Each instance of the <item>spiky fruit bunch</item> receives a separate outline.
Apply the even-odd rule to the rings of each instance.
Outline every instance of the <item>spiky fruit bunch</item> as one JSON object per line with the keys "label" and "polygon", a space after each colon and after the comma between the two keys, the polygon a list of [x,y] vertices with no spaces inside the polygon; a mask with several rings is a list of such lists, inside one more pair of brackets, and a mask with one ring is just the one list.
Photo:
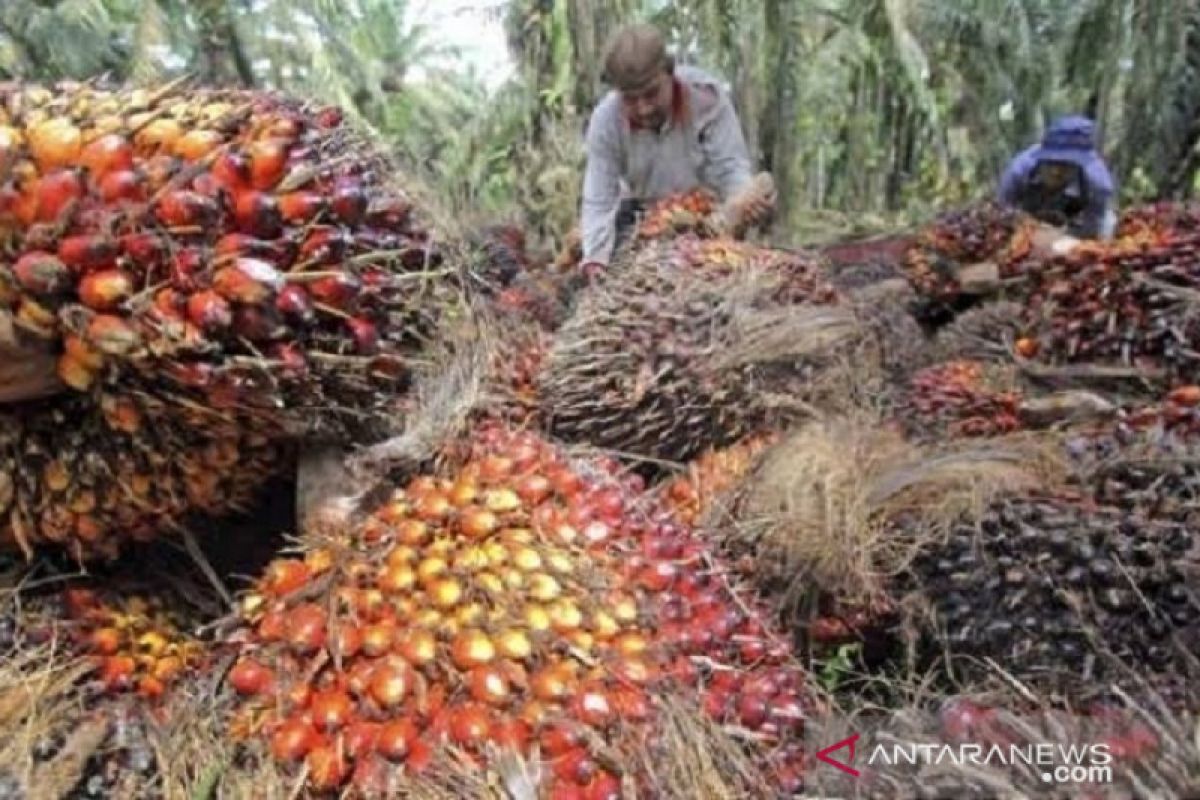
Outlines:
{"label": "spiky fruit bunch", "polygon": [[96,405],[92,398],[72,395],[20,406],[0,415],[0,548],[23,550],[28,556],[39,543],[61,546],[77,558],[114,557],[123,542],[150,539],[187,521],[191,514],[221,515],[247,507],[266,481],[290,462],[277,439],[201,407],[183,412],[150,394],[104,394]]}
{"label": "spiky fruit bunch", "polygon": [[979,522],[956,526],[946,541],[925,551],[898,583],[902,592],[916,592],[932,606],[933,616],[926,652],[931,661],[950,655],[956,669],[974,673],[989,657],[1027,685],[1079,695],[1111,682],[1124,683],[1131,665],[1151,675],[1177,672],[1196,644],[1200,626],[1195,580],[1199,566],[1193,533],[1183,526],[1110,507],[1062,499],[1033,497],[1002,500],[990,506]]}
{"label": "spiky fruit bunch", "polygon": [[752,434],[727,448],[706,451],[688,465],[686,474],[671,481],[664,489],[665,500],[683,524],[693,526],[702,521],[714,508],[723,496],[737,487],[751,470],[760,454],[778,440],[778,435],[771,433]]}
{"label": "spiky fruit bunch", "polygon": [[972,361],[960,360],[945,363],[919,371],[912,379],[908,393],[898,412],[901,422],[917,435],[990,436],[1013,432],[1023,427],[1018,415],[1021,399],[1021,393],[1014,389],[1012,376],[1007,370]]}
{"label": "spiky fruit bunch", "polygon": [[1200,231],[1181,229],[1170,231],[1153,231],[1109,242],[1088,242],[1063,255],[1023,268],[1025,279],[1021,289],[1028,297],[1023,321],[1032,354],[1048,363],[1083,363],[1137,368],[1144,378],[1159,382],[1191,382],[1200,361],[1194,345],[1200,338],[1200,326],[1193,311],[1195,293],[1200,285]]}
{"label": "spiky fruit bunch", "polygon": [[226,91],[106,91],[77,84],[47,90],[9,86],[0,95],[0,156],[8,166],[0,210],[5,225],[3,299],[28,334],[64,342],[59,375],[79,392],[117,388],[131,373],[161,383],[163,394],[177,393],[208,405],[312,421],[314,405],[327,411],[372,403],[379,386],[394,382],[410,312],[422,302],[420,282],[404,281],[403,273],[421,271],[438,258],[414,220],[409,199],[385,183],[387,165],[340,124],[340,115],[274,95]]}
{"label": "spiky fruit bunch", "polygon": [[[1028,245],[1026,238],[1019,235],[1028,225],[1025,217],[1020,213],[993,203],[986,203],[943,215],[921,231],[905,256],[905,267],[908,279],[920,295],[935,302],[954,300],[961,288],[954,274],[957,269],[987,260],[1004,262],[1023,253]],[[1010,248],[1015,248],[1015,253],[1009,254]]]}
{"label": "spiky fruit bunch", "polygon": [[646,212],[637,230],[636,236],[640,240],[649,240],[671,238],[685,232],[692,232],[704,235],[713,234],[715,230],[711,217],[718,208],[715,194],[702,188],[692,191],[671,196],[654,203]]}
{"label": "spiky fruit bunch", "polygon": [[420,773],[447,747],[459,748],[471,763],[487,763],[499,748],[542,759],[542,788],[555,796],[612,797],[632,761],[619,757],[624,747],[654,747],[655,694],[703,690],[704,706],[721,721],[736,722],[784,751],[797,767],[795,744],[803,714],[801,673],[786,664],[787,647],[771,639],[760,616],[738,602],[702,543],[663,514],[658,520],[635,509],[641,481],[620,475],[614,463],[602,460],[573,466],[561,452],[532,436],[490,428],[477,432],[468,462],[450,478],[418,477],[350,531],[336,532],[304,557],[274,561],[243,604],[242,651],[228,678],[241,700],[234,727],[241,736],[264,736],[280,763],[307,765],[310,785],[332,791],[351,781],[360,791],[400,792],[407,774]]}
{"label": "spiky fruit bunch", "polygon": [[[801,397],[815,390],[814,379],[833,354],[822,345],[835,339],[841,343],[859,329],[852,311],[831,307],[838,295],[822,281],[819,269],[798,258],[774,266],[732,269],[727,265],[692,264],[684,240],[642,246],[631,261],[580,298],[575,314],[560,328],[537,385],[547,423],[556,436],[664,459],[686,461],[709,447],[721,447],[763,427],[777,398],[795,390]],[[787,336],[786,317],[793,304],[807,304],[792,321],[800,330]]]}
{"label": "spiky fruit bunch", "polygon": [[1067,442],[1067,448],[1084,484],[1103,503],[1194,526],[1200,519],[1196,514],[1200,497],[1200,387],[1186,385],[1171,392],[1160,403],[1123,411],[1116,421],[1076,433]]}
{"label": "spiky fruit bunch", "polygon": [[72,626],[71,637],[77,648],[96,663],[98,680],[102,691],[113,694],[133,691],[146,699],[155,700],[161,698],[170,686],[189,672],[201,667],[206,657],[204,644],[181,628],[182,622],[178,615],[161,600],[151,595],[115,595],[88,587],[73,587],[63,592],[63,607]]}

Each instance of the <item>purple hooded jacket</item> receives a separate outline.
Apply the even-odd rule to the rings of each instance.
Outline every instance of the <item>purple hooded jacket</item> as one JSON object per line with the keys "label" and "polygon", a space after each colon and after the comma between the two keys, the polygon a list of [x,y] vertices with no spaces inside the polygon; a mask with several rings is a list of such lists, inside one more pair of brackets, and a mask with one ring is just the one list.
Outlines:
{"label": "purple hooded jacket", "polygon": [[[1038,165],[1044,162],[1066,162],[1080,167],[1086,200],[1082,209],[1073,219],[1067,220],[1072,234],[1088,238],[1111,238],[1116,223],[1114,182],[1109,169],[1094,146],[1095,124],[1087,117],[1071,115],[1056,119],[1047,130],[1040,144],[1030,147],[1013,158],[1006,168],[1000,183],[999,198],[1002,203],[1035,213],[1036,198],[1031,197],[1031,179]],[[1065,190],[1068,195],[1079,192],[1079,188],[1070,183]]]}

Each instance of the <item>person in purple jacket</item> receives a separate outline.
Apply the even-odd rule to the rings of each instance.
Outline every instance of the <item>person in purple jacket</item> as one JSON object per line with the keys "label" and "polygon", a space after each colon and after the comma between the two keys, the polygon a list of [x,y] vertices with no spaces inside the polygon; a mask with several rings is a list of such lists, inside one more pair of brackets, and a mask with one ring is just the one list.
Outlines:
{"label": "person in purple jacket", "polygon": [[1064,228],[1078,238],[1111,239],[1116,225],[1114,182],[1110,171],[1095,146],[1095,123],[1085,116],[1069,115],[1055,120],[1046,131],[1041,142],[1021,152],[1010,161],[1001,179],[999,198],[1002,203],[1021,209],[1045,223]]}

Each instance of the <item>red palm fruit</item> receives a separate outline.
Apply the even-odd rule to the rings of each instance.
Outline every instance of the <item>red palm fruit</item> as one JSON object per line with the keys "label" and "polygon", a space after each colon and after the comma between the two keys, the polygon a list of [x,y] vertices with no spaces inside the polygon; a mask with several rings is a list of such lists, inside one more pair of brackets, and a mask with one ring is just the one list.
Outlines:
{"label": "red palm fruit", "polygon": [[117,255],[117,243],[107,234],[81,234],[64,237],[59,243],[57,254],[60,260],[78,272],[83,272],[112,265]]}
{"label": "red palm fruit", "polygon": [[307,362],[300,344],[296,342],[287,342],[274,345],[270,351],[271,358],[279,362],[279,370],[286,377],[298,379],[307,374]]}
{"label": "red palm fruit", "polygon": [[300,249],[299,256],[302,263],[312,266],[321,266],[341,262],[348,246],[348,238],[339,228],[328,226],[316,226],[309,231]]}
{"label": "red palm fruit", "polygon": [[222,135],[216,131],[205,129],[193,129],[182,136],[175,142],[172,151],[178,157],[186,161],[199,161],[211,153],[224,142]]}
{"label": "red palm fruit", "polygon": [[309,191],[294,191],[278,196],[278,206],[284,220],[293,223],[306,223],[313,219],[325,209],[326,201],[320,194]]}
{"label": "red palm fruit", "polygon": [[255,258],[266,261],[277,267],[291,261],[294,255],[294,247],[286,241],[277,239],[272,241],[263,240],[243,233],[230,233],[220,238],[214,247],[214,254],[221,259],[233,258],[241,256]]}
{"label": "red palm fruit", "polygon": [[329,732],[337,731],[347,724],[355,710],[350,697],[345,692],[338,690],[316,692],[311,698],[310,709],[314,723],[318,730]]}
{"label": "red palm fruit", "polygon": [[207,387],[212,382],[213,374],[213,369],[211,365],[203,362],[188,362],[184,363],[172,363],[168,369],[168,374],[183,386],[196,389]]}
{"label": "red palm fruit", "polygon": [[13,273],[17,283],[23,290],[34,295],[52,295],[66,290],[72,284],[71,270],[55,255],[47,252],[33,251],[21,256],[13,267]]}
{"label": "red palm fruit", "polygon": [[178,227],[210,225],[218,216],[218,207],[215,201],[196,192],[184,190],[169,191],[156,203],[155,212],[158,219],[167,226]]}
{"label": "red palm fruit", "polygon": [[376,750],[380,732],[383,726],[379,723],[361,720],[357,720],[350,723],[345,732],[343,742],[347,755],[355,760],[364,758]]}
{"label": "red palm fruit", "polygon": [[202,288],[205,265],[205,253],[200,247],[181,247],[172,256],[169,272],[171,287],[181,292],[192,292]]}
{"label": "red palm fruit", "polygon": [[102,661],[100,679],[105,689],[112,692],[129,690],[133,686],[136,663],[132,657],[121,655],[107,657]]}
{"label": "red palm fruit", "polygon": [[623,795],[620,780],[614,775],[603,770],[598,772],[584,790],[584,800],[619,800]]}
{"label": "red palm fruit", "polygon": [[304,561],[297,559],[276,559],[269,564],[261,580],[262,592],[277,597],[283,597],[304,587],[312,577],[312,572]]}
{"label": "red palm fruit", "polygon": [[270,310],[255,306],[249,306],[241,305],[234,308],[232,327],[234,334],[254,343],[266,342],[279,338],[286,333],[286,329],[280,322],[277,316]]}
{"label": "red palm fruit", "polygon": [[402,717],[382,725],[376,745],[378,753],[390,761],[398,762],[403,760],[409,755],[418,739],[419,733],[415,724],[408,717]]}
{"label": "red palm fruit", "polygon": [[211,173],[202,173],[191,180],[190,188],[197,193],[203,196],[220,201],[221,195],[225,192],[224,188]]}
{"label": "red palm fruit", "polygon": [[119,240],[120,249],[129,260],[142,272],[147,271],[161,263],[167,252],[165,241],[158,235],[153,233],[133,233],[121,236]]}
{"label": "red palm fruit", "polygon": [[286,285],[280,290],[276,299],[276,308],[289,319],[301,322],[310,322],[315,316],[312,302],[308,293],[305,288],[297,284],[292,283]]}
{"label": "red palm fruit", "polygon": [[232,311],[228,302],[219,294],[212,290],[203,290],[190,296],[187,306],[187,312],[189,321],[198,328],[207,333],[217,332],[228,328],[232,323]]}
{"label": "red palm fruit", "polygon": [[184,128],[178,120],[168,117],[159,117],[150,121],[138,129],[134,136],[134,143],[139,150],[145,153],[170,152],[184,133]]}
{"label": "red palm fruit", "polygon": [[356,225],[364,219],[367,209],[368,201],[366,193],[361,184],[356,181],[344,181],[335,186],[331,207],[335,215],[344,223],[351,226]]}
{"label": "red palm fruit", "polygon": [[132,145],[123,135],[111,133],[98,137],[83,147],[79,157],[80,164],[87,169],[95,181],[99,181],[114,171],[132,170],[134,162],[134,153]]}
{"label": "red palm fruit", "polygon": [[113,171],[106,174],[99,182],[98,188],[101,199],[107,203],[116,203],[120,201],[141,202],[146,199],[145,182],[136,171],[126,169]]}
{"label": "red palm fruit", "polygon": [[325,129],[332,129],[340,126],[343,118],[343,114],[342,109],[332,106],[321,109],[317,114],[315,120],[318,127]]}
{"label": "red palm fruit", "polygon": [[88,324],[85,337],[88,343],[101,352],[110,355],[119,356],[127,354],[140,345],[140,336],[130,323],[118,316],[106,314],[96,314]]}
{"label": "red palm fruit", "polygon": [[308,292],[316,302],[324,304],[340,310],[348,310],[357,298],[362,288],[361,281],[353,274],[342,271],[318,279],[308,285]]}
{"label": "red palm fruit", "polygon": [[304,603],[288,612],[286,623],[286,637],[294,650],[301,654],[313,654],[324,646],[326,638],[326,614],[320,606],[312,603]]}
{"label": "red palm fruit", "polygon": [[28,133],[28,146],[32,156],[42,170],[47,170],[76,163],[82,148],[82,131],[65,117],[55,117],[35,125]]}
{"label": "red palm fruit", "polygon": [[283,220],[277,200],[269,194],[258,191],[243,190],[235,195],[234,204],[234,219],[240,231],[264,239],[276,239],[283,231]]}
{"label": "red palm fruit", "polygon": [[172,156],[161,154],[152,157],[141,163],[140,169],[147,188],[150,193],[161,191],[178,172],[181,165],[179,161]]}
{"label": "red palm fruit", "polygon": [[274,682],[274,676],[271,670],[254,659],[246,657],[239,660],[231,669],[228,675],[228,680],[231,686],[239,693],[245,695],[255,695],[264,693],[270,690]]}
{"label": "red palm fruit", "polygon": [[368,694],[382,709],[393,710],[399,707],[409,695],[412,685],[412,678],[409,667],[401,662],[397,664],[388,663],[380,664],[373,672],[368,687]]}
{"label": "red palm fruit", "polygon": [[572,700],[571,707],[573,717],[592,727],[602,728],[609,724],[614,718],[614,708],[609,699],[609,693],[602,685],[591,683],[583,685]]}
{"label": "red palm fruit", "polygon": [[267,262],[247,257],[235,259],[232,265],[217,270],[212,281],[212,289],[231,302],[255,305],[264,303],[271,298],[277,288],[282,283],[279,273]]}
{"label": "red palm fruit", "polygon": [[88,390],[94,382],[96,377],[96,371],[81,360],[71,354],[65,353],[59,357],[56,367],[56,371],[60,379],[69,387],[77,391],[84,392]]}
{"label": "red palm fruit", "polygon": [[450,721],[450,735],[455,743],[464,747],[480,746],[488,740],[492,724],[492,716],[490,710],[485,706],[475,703],[467,703],[451,711]]}
{"label": "red palm fruit", "polygon": [[255,189],[262,191],[273,189],[283,177],[286,168],[287,154],[286,143],[278,139],[267,139],[251,143],[247,149],[249,163],[250,185]]}
{"label": "red palm fruit", "polygon": [[211,168],[211,174],[227,191],[237,192],[250,186],[250,170],[249,161],[244,154],[234,151],[226,151],[217,157]]}
{"label": "red palm fruit", "polygon": [[561,755],[582,746],[584,742],[584,737],[580,729],[568,722],[556,722],[544,727],[539,736],[539,742],[542,752],[552,757]]}
{"label": "red palm fruit", "polygon": [[64,353],[72,357],[91,370],[98,370],[103,364],[103,355],[97,350],[80,337],[68,333],[63,339]]}
{"label": "red palm fruit", "polygon": [[304,718],[293,716],[286,720],[271,734],[270,749],[275,759],[285,762],[294,762],[303,759],[313,748],[319,742],[320,738],[310,722]]}
{"label": "red palm fruit", "polygon": [[553,773],[562,780],[575,783],[579,785],[587,785],[593,778],[599,769],[595,760],[584,747],[576,747],[568,750],[555,758],[552,765]]}
{"label": "red palm fruit", "polygon": [[355,344],[357,353],[366,355],[373,354],[378,350],[379,338],[378,330],[374,323],[361,317],[354,317],[345,322]]}
{"label": "red palm fruit", "polygon": [[46,222],[57,222],[62,214],[71,206],[75,204],[83,197],[85,190],[84,184],[77,171],[72,169],[63,169],[44,176],[38,181],[38,208],[37,219]]}
{"label": "red palm fruit", "polygon": [[134,288],[132,279],[127,273],[116,269],[106,269],[87,273],[80,282],[77,291],[81,302],[87,307],[97,311],[107,311],[115,309],[131,296]]}

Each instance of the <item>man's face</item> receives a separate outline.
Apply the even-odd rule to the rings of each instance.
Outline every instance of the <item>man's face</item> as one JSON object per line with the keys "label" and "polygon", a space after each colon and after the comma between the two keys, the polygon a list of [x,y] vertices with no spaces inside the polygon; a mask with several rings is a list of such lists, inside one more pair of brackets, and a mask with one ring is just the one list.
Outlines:
{"label": "man's face", "polygon": [[671,111],[673,90],[673,80],[670,74],[664,72],[655,79],[639,89],[620,92],[624,109],[631,123],[636,127],[657,130],[665,123]]}
{"label": "man's face", "polygon": [[1043,166],[1042,175],[1045,185],[1052,190],[1057,190],[1063,188],[1070,181],[1073,171],[1070,165],[1059,163],[1048,163]]}

